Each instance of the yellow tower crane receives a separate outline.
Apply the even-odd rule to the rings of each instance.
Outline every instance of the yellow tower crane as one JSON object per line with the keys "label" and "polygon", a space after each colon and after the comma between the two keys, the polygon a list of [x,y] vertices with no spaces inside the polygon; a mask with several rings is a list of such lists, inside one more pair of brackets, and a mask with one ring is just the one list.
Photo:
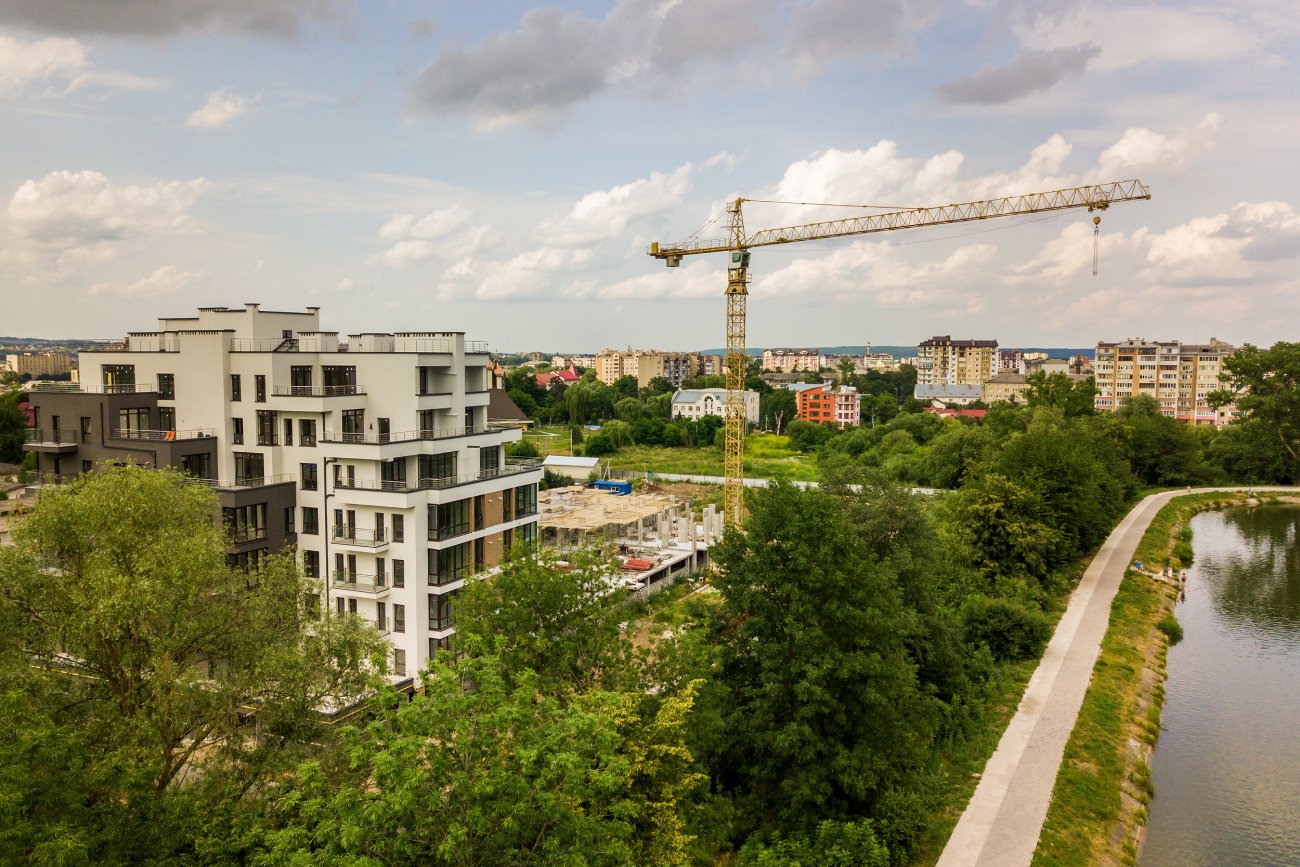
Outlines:
{"label": "yellow tower crane", "polygon": [[[725,207],[728,219],[726,240],[690,240],[674,244],[652,243],[648,255],[665,261],[668,267],[677,267],[684,256],[720,252],[729,254],[726,294],[726,380],[724,470],[724,512],[727,525],[739,528],[743,520],[743,461],[745,426],[746,318],[751,248],[813,240],[819,240],[1070,209],[1106,210],[1112,203],[1151,199],[1149,188],[1137,179],[971,202],[896,210],[867,216],[822,221],[782,228],[763,229],[746,236],[742,208],[745,201],[767,201],[737,198]],[[1094,239],[1094,274],[1096,265],[1096,243]]]}

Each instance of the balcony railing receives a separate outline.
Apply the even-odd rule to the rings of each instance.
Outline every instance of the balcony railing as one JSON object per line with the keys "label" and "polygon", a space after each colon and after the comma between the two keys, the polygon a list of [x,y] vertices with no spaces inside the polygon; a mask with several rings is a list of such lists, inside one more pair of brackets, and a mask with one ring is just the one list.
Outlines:
{"label": "balcony railing", "polygon": [[214,429],[197,429],[176,431],[158,430],[114,429],[111,436],[115,439],[158,441],[173,441],[211,438],[215,437]]}
{"label": "balcony railing", "polygon": [[273,386],[273,395],[279,397],[328,397],[367,394],[365,386],[353,384],[345,384],[343,385],[290,385],[286,386],[282,385]]}
{"label": "balcony railing", "polygon": [[342,526],[334,525],[332,529],[332,540],[336,543],[364,547],[382,547],[388,545],[387,531],[380,529],[365,529],[348,526]]}
{"label": "balcony railing", "polygon": [[24,434],[24,442],[29,444],[57,446],[62,445],[74,445],[78,442],[79,436],[77,431],[70,429],[54,429],[50,430],[38,429],[25,429]]}
{"label": "balcony railing", "polygon": [[321,441],[363,444],[380,444],[426,440],[436,440],[504,431],[513,429],[508,426],[496,424],[488,424],[465,427],[440,429],[427,429],[380,434],[371,432],[355,433],[345,433],[325,431]]}
{"label": "balcony railing", "polygon": [[386,576],[346,572],[333,574],[333,584],[336,589],[374,595],[386,594],[389,589]]}
{"label": "balcony railing", "polygon": [[114,394],[149,393],[157,393],[156,383],[132,383],[103,385],[63,382],[34,381],[27,386],[28,390],[34,392],[57,393]]}
{"label": "balcony railing", "polygon": [[335,485],[336,489],[381,491],[403,493],[421,489],[414,481],[400,480],[363,480],[340,478]]}
{"label": "balcony railing", "polygon": [[297,478],[291,474],[282,475],[253,477],[239,478],[233,481],[212,479],[194,479],[195,482],[204,484],[219,490],[245,490],[280,484],[294,484]]}
{"label": "balcony railing", "polygon": [[346,351],[346,344],[340,344],[336,338],[306,337],[298,337],[282,338],[231,338],[230,343],[230,352],[283,352],[326,353]]}
{"label": "balcony railing", "polygon": [[433,490],[443,489],[506,476],[540,470],[542,466],[541,459],[529,459],[508,459],[505,465],[501,467],[481,470],[474,474],[433,478],[420,478],[420,489]]}

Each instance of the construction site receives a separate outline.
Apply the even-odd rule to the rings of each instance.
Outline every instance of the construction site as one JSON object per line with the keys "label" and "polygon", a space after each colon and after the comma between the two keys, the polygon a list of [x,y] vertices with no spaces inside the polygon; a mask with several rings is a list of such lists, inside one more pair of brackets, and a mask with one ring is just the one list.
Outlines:
{"label": "construction site", "polygon": [[723,514],[712,504],[706,505],[698,523],[687,500],[656,492],[629,493],[576,485],[539,492],[539,529],[542,542],[561,551],[601,546],[614,552],[623,566],[623,586],[643,599],[675,583],[680,577],[693,575],[709,565],[709,549],[723,534]]}

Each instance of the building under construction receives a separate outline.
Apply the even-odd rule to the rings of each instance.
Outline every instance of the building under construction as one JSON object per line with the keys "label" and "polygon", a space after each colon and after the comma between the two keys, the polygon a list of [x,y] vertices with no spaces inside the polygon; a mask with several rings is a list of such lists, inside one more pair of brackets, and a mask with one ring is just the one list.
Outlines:
{"label": "building under construction", "polygon": [[540,526],[541,541],[562,551],[590,547],[605,547],[616,553],[624,568],[624,584],[632,591],[648,595],[673,583],[680,576],[693,574],[708,565],[708,550],[723,532],[723,514],[711,504],[704,508],[702,521],[696,522],[688,503],[682,499],[658,493],[625,494],[576,485],[539,492]]}

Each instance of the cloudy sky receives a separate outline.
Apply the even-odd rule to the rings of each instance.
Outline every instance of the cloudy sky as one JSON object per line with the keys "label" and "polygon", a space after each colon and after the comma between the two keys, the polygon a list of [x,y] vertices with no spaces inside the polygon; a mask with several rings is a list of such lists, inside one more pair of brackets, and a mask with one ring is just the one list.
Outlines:
{"label": "cloudy sky", "polygon": [[[1091,215],[1080,211],[755,250],[749,326],[750,345],[912,344],[933,334],[1000,339],[1004,345],[1083,345],[1130,336],[1263,342],[1296,338],[1300,314],[1300,23],[1291,0],[1177,3],[1002,0],[634,0],[547,5],[376,0],[0,0],[0,334],[112,338],[202,305],[322,306],[326,327],[340,331],[457,329],[501,349],[594,350],[606,345],[689,349],[722,345],[724,262],[701,255],[670,271],[644,253],[649,241],[717,236],[728,198],[905,206],[940,204],[1136,177],[1151,185],[1153,200],[1115,207],[1102,217],[1100,274],[1093,276]],[[749,203],[744,214],[750,230],[858,212]]]}

